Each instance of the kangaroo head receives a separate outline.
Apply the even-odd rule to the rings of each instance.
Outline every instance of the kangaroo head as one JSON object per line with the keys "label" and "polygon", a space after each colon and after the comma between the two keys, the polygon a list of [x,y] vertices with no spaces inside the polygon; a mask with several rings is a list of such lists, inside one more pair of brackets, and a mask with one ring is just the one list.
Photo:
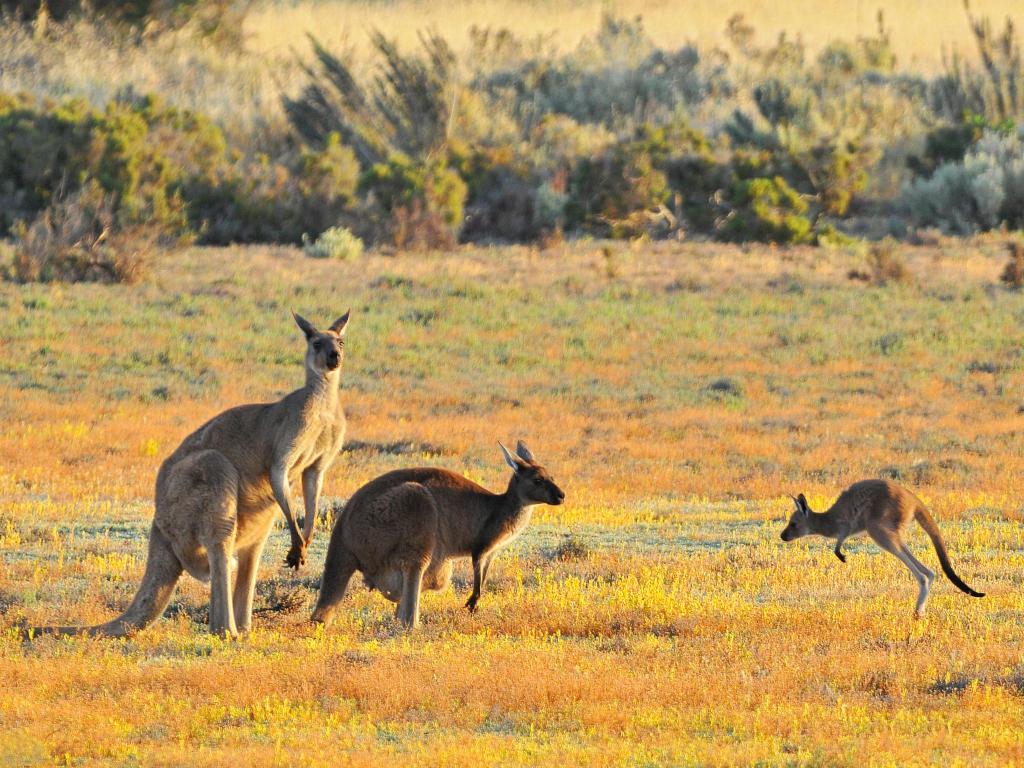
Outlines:
{"label": "kangaroo head", "polygon": [[339,369],[342,363],[344,355],[344,335],[350,316],[349,310],[343,316],[339,318],[325,331],[321,332],[301,316],[293,312],[293,316],[297,324],[304,334],[307,341],[307,349],[305,359],[306,371],[323,376]]}
{"label": "kangaroo head", "polygon": [[555,483],[546,469],[536,462],[532,454],[522,441],[518,441],[515,455],[511,454],[499,441],[505,460],[514,472],[510,485],[510,491],[516,494],[524,505],[540,503],[554,505],[561,505],[566,495]]}
{"label": "kangaroo head", "polygon": [[805,496],[801,493],[796,497],[792,497],[794,502],[795,508],[790,518],[786,527],[781,534],[781,539],[788,542],[804,536],[810,534],[809,522],[809,518],[812,512],[806,500]]}

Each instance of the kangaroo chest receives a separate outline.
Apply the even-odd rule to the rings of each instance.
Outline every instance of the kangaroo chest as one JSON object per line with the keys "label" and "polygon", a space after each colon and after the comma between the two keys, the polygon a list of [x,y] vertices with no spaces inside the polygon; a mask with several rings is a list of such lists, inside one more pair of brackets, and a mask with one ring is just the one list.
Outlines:
{"label": "kangaroo chest", "polygon": [[314,415],[305,422],[295,437],[289,467],[291,472],[299,473],[307,467],[319,461],[326,467],[332,462],[342,447],[345,433],[346,423],[343,411],[339,406],[336,411]]}
{"label": "kangaroo chest", "polygon": [[497,527],[492,544],[490,548],[494,550],[504,549],[525,529],[530,520],[532,509],[526,508],[516,515],[501,522]]}

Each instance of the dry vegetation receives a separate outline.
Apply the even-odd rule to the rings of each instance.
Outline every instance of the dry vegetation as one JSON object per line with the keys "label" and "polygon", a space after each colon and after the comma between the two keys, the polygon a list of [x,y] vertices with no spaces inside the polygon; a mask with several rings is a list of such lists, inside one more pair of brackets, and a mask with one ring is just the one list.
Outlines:
{"label": "dry vegetation", "polygon": [[[156,466],[188,431],[229,404],[274,397],[300,383],[301,342],[286,313],[291,306],[318,317],[353,306],[344,389],[350,421],[349,446],[328,477],[325,516],[368,477],[394,467],[428,463],[451,467],[495,488],[506,480],[495,440],[525,437],[569,494],[565,507],[539,509],[527,533],[495,564],[493,581],[475,616],[464,612],[465,571],[454,592],[425,596],[425,626],[413,635],[395,632],[389,603],[357,587],[327,633],[306,623],[326,537],[320,536],[304,573],[284,572],[285,533],[273,534],[261,573],[254,634],[233,643],[203,633],[206,587],[186,578],[165,620],[129,641],[0,639],[0,762],[11,765],[240,765],[1008,765],[1024,761],[1022,635],[1024,410],[1019,330],[1024,317],[1024,295],[998,284],[1006,253],[1003,240],[942,241],[929,247],[891,246],[911,278],[875,286],[846,276],[870,268],[866,252],[711,245],[578,243],[541,252],[527,248],[471,249],[413,259],[369,254],[356,263],[305,258],[295,249],[195,249],[156,264],[150,281],[138,286],[0,284],[0,608],[5,620],[95,622],[125,605],[141,575]],[[933,507],[961,575],[990,596],[970,601],[945,582],[937,583],[927,620],[911,621],[914,586],[899,562],[857,541],[844,567],[821,541],[784,545],[777,538],[797,489],[822,509],[850,479],[879,475],[902,478]],[[926,563],[936,562],[918,530],[911,544]]]}
{"label": "dry vegetation", "polygon": [[318,243],[317,252],[351,258],[362,249],[444,250],[458,243],[546,243],[574,237],[841,245],[857,239],[915,238],[926,230],[965,235],[1024,227],[1024,76],[1017,9],[999,2],[970,5],[948,0],[928,9],[928,34],[921,34],[923,10],[910,2],[835,5],[833,14],[799,1],[749,9],[738,3],[673,5],[520,3],[518,14],[490,1],[453,6],[412,2],[193,3],[189,0],[50,4],[51,21],[33,0],[6,0],[0,8],[21,7],[23,22],[0,26],[0,237],[11,238],[21,257],[2,275],[17,280],[114,280],[140,277],[153,250],[191,242],[204,245]]}
{"label": "dry vegetation", "polygon": [[[723,20],[739,12],[767,36],[798,35],[816,52],[839,36],[850,39],[874,34],[877,10],[882,9],[893,29],[893,47],[905,68],[939,70],[942,48],[965,42],[963,0],[935,0],[927,4],[927,21],[922,23],[923,4],[918,0],[878,0],[871,2],[788,0],[752,3],[741,0],[689,0],[684,4],[658,0],[619,0],[615,2],[568,2],[564,0],[501,2],[494,0],[464,0],[452,3],[432,3],[421,0],[399,0],[395,2],[301,2],[289,5],[275,4],[257,7],[247,20],[244,31],[254,48],[270,56],[288,57],[293,49],[305,47],[307,31],[314,30],[330,46],[346,44],[365,51],[371,28],[383,29],[407,46],[416,45],[419,32],[426,27],[448,30],[456,47],[469,47],[469,26],[505,28],[520,36],[544,38],[556,49],[569,50],[598,25],[603,12],[611,11],[623,17],[642,15],[655,42],[663,48],[675,48],[690,41],[706,46],[725,45]],[[971,0],[972,12],[995,19],[1020,18],[1020,5],[1014,0]]]}

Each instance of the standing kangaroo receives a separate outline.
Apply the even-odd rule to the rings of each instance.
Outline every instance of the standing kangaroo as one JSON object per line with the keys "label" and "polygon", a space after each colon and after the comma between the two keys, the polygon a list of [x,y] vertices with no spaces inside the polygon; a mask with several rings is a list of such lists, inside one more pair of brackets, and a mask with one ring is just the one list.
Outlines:
{"label": "standing kangaroo", "polygon": [[532,504],[561,505],[565,495],[520,440],[515,457],[499,443],[512,474],[506,491],[498,495],[455,473],[440,468],[416,468],[389,472],[360,487],[348,502],[333,529],[313,622],[329,623],[355,571],[360,570],[368,587],[378,589],[388,600],[398,603],[396,615],[406,626],[415,627],[419,621],[420,589],[440,590],[448,586],[452,570],[451,558],[471,556],[475,584],[465,607],[474,612],[495,554],[523,530],[530,520]]}
{"label": "standing kangaroo", "polygon": [[[151,528],[147,564],[138,592],[122,616],[93,627],[42,627],[32,632],[121,636],[146,627],[163,613],[183,571],[211,584],[209,626],[211,633],[235,635],[250,628],[254,589],[259,561],[273,522],[275,505],[283,511],[292,537],[286,565],[298,569],[305,561],[305,550],[312,537],[323,476],[342,446],[346,423],[339,396],[344,334],[351,313],[347,312],[322,333],[297,314],[293,317],[306,338],[305,385],[275,403],[242,405],[223,412],[189,435],[159,469],[156,482],[154,521]],[[291,483],[301,476],[305,510],[304,526],[300,532],[289,501]]]}
{"label": "standing kangaroo", "polygon": [[842,493],[828,511],[818,514],[811,511],[803,494],[793,499],[796,507],[781,535],[782,540],[787,542],[808,535],[819,535],[837,540],[834,550],[836,556],[845,563],[847,558],[840,548],[848,537],[865,531],[884,550],[900,559],[912,573],[920,586],[915,612],[919,619],[923,614],[935,573],[915,558],[901,537],[913,519],[917,521],[930,538],[938,555],[943,572],[955,586],[972,597],[985,596],[965,584],[954,571],[939,529],[923,503],[912,493],[898,484],[883,480],[865,480],[853,484]]}

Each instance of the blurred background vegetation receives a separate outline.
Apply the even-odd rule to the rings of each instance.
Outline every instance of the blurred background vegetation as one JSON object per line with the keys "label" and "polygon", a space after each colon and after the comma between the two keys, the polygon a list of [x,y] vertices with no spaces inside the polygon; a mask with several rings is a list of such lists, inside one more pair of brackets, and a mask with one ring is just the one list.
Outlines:
{"label": "blurred background vegetation", "polygon": [[[605,6],[596,25],[567,41],[557,33],[473,22],[472,4],[443,30],[427,13],[414,36],[387,23],[399,5],[418,22],[415,3],[267,3],[183,0],[85,1],[3,0],[0,39],[0,223],[6,277],[17,280],[136,280],[154,251],[184,243],[305,243],[309,254],[350,258],[367,247],[403,250],[449,248],[460,242],[556,242],[567,235],[633,239],[704,239],[829,245],[1021,227],[1024,222],[1024,67],[1013,17],[998,20],[959,6],[960,40],[938,43],[929,64],[917,53],[903,63],[892,40],[909,32],[891,27],[881,7],[870,32],[809,45],[797,32],[763,32],[741,12],[721,17],[719,37],[673,45],[650,33],[643,13]],[[338,25],[295,24],[297,10],[319,11],[361,7],[365,40],[352,41]],[[521,6],[555,24],[573,11],[544,3]],[[276,18],[281,27],[276,47],[267,40]]]}

